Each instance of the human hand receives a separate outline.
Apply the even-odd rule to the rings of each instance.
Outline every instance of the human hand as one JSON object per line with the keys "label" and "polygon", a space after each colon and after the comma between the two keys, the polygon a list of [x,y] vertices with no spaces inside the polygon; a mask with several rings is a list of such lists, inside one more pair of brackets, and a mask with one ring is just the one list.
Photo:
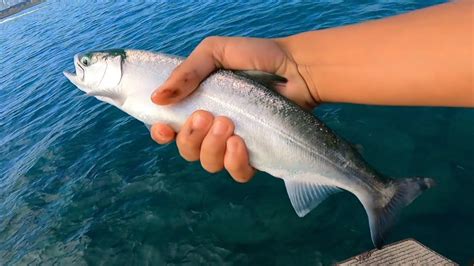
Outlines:
{"label": "human hand", "polygon": [[[152,94],[152,101],[157,104],[164,105],[176,103],[194,91],[205,78],[214,71],[221,68],[236,70],[257,70],[275,74],[286,78],[287,82],[277,87],[278,92],[301,106],[308,109],[314,107],[316,103],[298,69],[297,65],[277,39],[268,39],[233,37],[208,37],[202,41],[185,61],[174,70],[166,82]],[[213,173],[221,171],[224,167],[237,182],[248,182],[256,171],[249,163],[249,156],[243,139],[234,134],[234,125],[229,118],[219,116],[215,117],[207,111],[199,110],[191,115],[177,134],[167,124],[154,124],[151,129],[151,135],[154,140],[161,144],[169,143],[175,139],[181,156],[188,161],[195,161],[200,160],[203,168],[209,172]]]}

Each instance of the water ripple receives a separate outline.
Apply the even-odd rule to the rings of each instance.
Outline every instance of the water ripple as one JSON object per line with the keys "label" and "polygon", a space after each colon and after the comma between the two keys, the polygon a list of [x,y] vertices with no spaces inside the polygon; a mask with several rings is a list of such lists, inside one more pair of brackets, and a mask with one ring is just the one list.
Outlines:
{"label": "water ripple", "polygon": [[[186,56],[205,36],[218,35],[273,37],[295,34],[299,32],[349,24],[396,14],[434,4],[440,1],[206,1],[202,2],[160,1],[156,3],[63,1],[42,3],[38,8],[0,22],[0,216],[0,264],[146,264],[330,264],[372,247],[367,232],[365,214],[357,201],[348,194],[334,196],[303,220],[295,217],[281,182],[261,173],[249,185],[235,185],[226,174],[208,175],[196,164],[189,164],[179,157],[174,145],[159,146],[153,143],[143,125],[114,108],[82,95],[61,74],[64,69],[72,70],[73,54],[86,50],[120,47],[156,50]],[[457,235],[472,235],[473,216],[465,211],[474,208],[469,198],[473,171],[474,146],[464,140],[472,138],[474,121],[472,110],[419,108],[415,109],[331,105],[318,108],[316,114],[338,132],[361,148],[364,156],[383,171],[394,175],[410,173],[436,177],[443,185],[438,191],[423,198],[403,217],[390,240],[413,236],[451,258],[466,262],[471,255]],[[434,223],[431,217],[464,217],[456,223],[456,233],[445,232],[445,223]]]}

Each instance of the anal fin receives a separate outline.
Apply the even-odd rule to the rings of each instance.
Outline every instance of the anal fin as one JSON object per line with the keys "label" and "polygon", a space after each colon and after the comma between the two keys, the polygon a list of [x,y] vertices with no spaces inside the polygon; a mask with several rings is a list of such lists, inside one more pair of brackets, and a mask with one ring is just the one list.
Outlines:
{"label": "anal fin", "polygon": [[303,217],[328,197],[333,194],[342,190],[334,186],[316,183],[304,181],[289,180],[285,180],[285,183],[288,195],[295,211],[299,217]]}

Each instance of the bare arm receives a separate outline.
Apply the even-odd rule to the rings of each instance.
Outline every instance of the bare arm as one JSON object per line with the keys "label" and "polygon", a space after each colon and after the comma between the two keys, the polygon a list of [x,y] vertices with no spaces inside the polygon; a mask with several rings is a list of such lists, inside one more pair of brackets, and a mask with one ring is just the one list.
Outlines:
{"label": "bare arm", "polygon": [[473,0],[464,2],[448,3],[393,17],[342,27],[303,33],[277,40],[298,64],[299,69],[315,99],[320,102],[339,102],[386,105],[462,106],[469,107],[474,106],[473,67],[473,41],[474,9]]}
{"label": "bare arm", "polygon": [[[152,100],[158,104],[172,104],[184,98],[197,88],[202,80],[218,68],[245,70],[260,70],[284,76],[289,81],[278,89],[281,94],[305,108],[314,108],[318,103],[335,102],[388,105],[443,106],[457,106],[474,107],[473,66],[473,1],[465,1],[440,5],[389,18],[336,28],[303,33],[283,38],[271,39],[229,37],[214,37],[205,39],[153,95]],[[234,179],[240,182],[249,181],[255,170],[250,166],[244,140],[233,134],[234,125],[227,117],[216,117],[205,111],[198,111],[191,116],[177,135],[171,128],[163,124],[157,124],[152,127],[152,138],[159,143],[166,143],[176,139],[180,154],[188,161],[200,160],[203,168],[212,173],[226,168]]]}

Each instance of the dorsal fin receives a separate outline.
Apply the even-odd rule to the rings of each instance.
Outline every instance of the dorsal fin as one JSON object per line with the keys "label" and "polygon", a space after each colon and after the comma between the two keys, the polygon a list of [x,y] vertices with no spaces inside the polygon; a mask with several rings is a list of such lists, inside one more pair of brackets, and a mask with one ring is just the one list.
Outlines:
{"label": "dorsal fin", "polygon": [[246,71],[234,71],[234,73],[240,76],[253,80],[258,83],[264,86],[273,90],[279,85],[283,84],[287,82],[287,79],[278,75],[261,71],[250,70]]}

